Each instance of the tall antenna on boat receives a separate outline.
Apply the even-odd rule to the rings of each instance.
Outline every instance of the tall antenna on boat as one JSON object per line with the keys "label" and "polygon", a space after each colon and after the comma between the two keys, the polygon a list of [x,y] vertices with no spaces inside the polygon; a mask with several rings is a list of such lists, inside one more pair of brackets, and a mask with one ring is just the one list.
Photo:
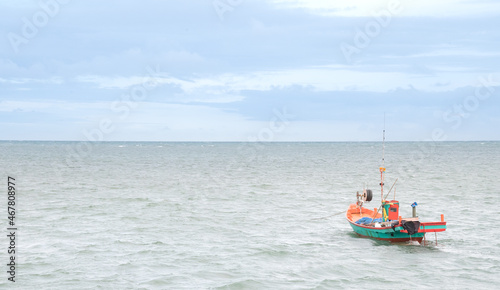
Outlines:
{"label": "tall antenna on boat", "polygon": [[384,114],[384,119],[383,136],[383,146],[382,163],[382,167],[384,167],[385,163],[385,122],[386,124],[385,117],[385,112]]}
{"label": "tall antenna on boat", "polygon": [[385,172],[385,133],[385,112],[384,115],[384,119],[383,138],[383,147],[382,160],[382,164],[380,168],[381,178],[381,184],[380,182],[381,190],[381,203],[383,200],[383,191]]}

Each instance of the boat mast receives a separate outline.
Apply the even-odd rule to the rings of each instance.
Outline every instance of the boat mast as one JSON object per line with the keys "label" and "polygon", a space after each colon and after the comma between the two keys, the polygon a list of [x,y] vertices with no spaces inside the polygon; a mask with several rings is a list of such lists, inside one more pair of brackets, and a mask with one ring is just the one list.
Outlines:
{"label": "boat mast", "polygon": [[383,145],[382,160],[382,164],[380,168],[381,178],[381,184],[380,182],[381,190],[381,203],[383,200],[383,193],[384,193],[383,189],[384,185],[385,169],[386,169],[385,166],[385,112],[384,115],[384,119],[383,138]]}

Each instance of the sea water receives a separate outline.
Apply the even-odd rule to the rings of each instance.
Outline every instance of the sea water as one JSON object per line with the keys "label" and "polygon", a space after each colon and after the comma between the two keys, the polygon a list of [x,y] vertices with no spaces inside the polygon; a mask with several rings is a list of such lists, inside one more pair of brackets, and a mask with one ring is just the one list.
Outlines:
{"label": "sea water", "polygon": [[[411,203],[418,202],[417,213],[422,221],[439,221],[442,213],[447,223],[447,232],[437,233],[437,246],[434,234],[427,234],[427,244],[409,243],[395,244],[358,237],[354,234],[343,213],[356,197],[356,192],[368,188],[373,189],[374,199],[365,205],[370,208],[379,207],[382,143],[187,143],[135,142],[85,143],[71,142],[4,142],[0,143],[3,186],[0,247],[1,288],[30,289],[324,289],[357,288],[387,289],[398,288],[493,289],[500,284],[500,241],[498,231],[500,189],[500,142],[448,142],[386,143],[385,154],[386,179],[385,192],[395,183],[389,197],[399,199],[401,216],[411,216]],[[15,178],[16,201],[15,282],[9,281],[8,192],[8,176]]]}

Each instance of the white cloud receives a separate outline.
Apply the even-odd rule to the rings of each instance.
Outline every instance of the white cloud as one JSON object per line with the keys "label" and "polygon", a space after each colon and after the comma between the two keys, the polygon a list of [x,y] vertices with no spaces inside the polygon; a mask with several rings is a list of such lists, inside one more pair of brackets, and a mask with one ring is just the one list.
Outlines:
{"label": "white cloud", "polygon": [[[297,85],[312,88],[317,91],[360,91],[385,92],[410,85],[422,91],[442,91],[475,84],[478,74],[472,71],[440,71],[436,69],[432,75],[421,75],[408,72],[408,68],[402,66],[394,67],[389,71],[383,71],[387,68],[375,69],[371,67],[360,66],[356,67],[350,66],[317,67],[301,68],[284,70],[260,71],[243,74],[222,74],[209,79],[196,79],[189,83],[190,88],[197,87],[201,91],[212,86],[223,87],[230,92],[239,92],[245,90],[254,90],[267,91],[277,87],[287,87]],[[445,88],[434,87],[436,82],[449,82],[451,78],[454,82]]]}
{"label": "white cloud", "polygon": [[98,88],[107,89],[126,89],[130,87],[135,85],[139,85],[143,83],[144,77],[138,76],[131,76],[127,77],[123,76],[112,76],[90,75],[83,75],[75,78],[75,81],[80,82],[87,83],[91,83],[96,84]]}
{"label": "white cloud", "polygon": [[313,13],[322,15],[352,17],[370,17],[382,10],[386,10],[393,5],[396,7],[401,7],[402,11],[393,16],[426,17],[424,16],[437,17],[447,17],[454,16],[469,17],[479,15],[497,15],[500,10],[500,3],[493,1],[474,1],[452,0],[439,0],[441,1],[427,0],[416,1],[408,0],[352,0],[348,1],[332,0],[273,0],[276,4],[282,7],[293,8],[303,8],[308,9]]}
{"label": "white cloud", "polygon": [[[223,74],[208,76],[200,76],[189,79],[181,79],[173,77],[159,77],[155,78],[159,88],[163,85],[174,85],[179,87],[181,92],[166,97],[175,97],[175,102],[229,103],[243,100],[242,91],[269,91],[274,89],[295,86],[309,87],[315,91],[353,91],[386,92],[400,88],[413,87],[421,91],[447,91],[466,86],[476,84],[478,75],[475,71],[465,68],[455,68],[435,65],[427,67],[432,73],[427,74],[411,73],[406,66],[392,66],[388,72],[386,67],[378,68],[371,66],[357,66],[325,65],[324,66],[279,70],[259,71],[236,74]],[[144,82],[144,78],[139,76],[121,77],[95,76],[80,76],[76,80],[82,82],[89,82],[97,84],[99,88],[126,90],[135,85],[140,85]],[[446,86],[436,86],[436,83],[446,83]]]}
{"label": "white cloud", "polygon": [[59,114],[63,112],[75,111],[88,110],[104,110],[109,108],[109,103],[102,102],[88,103],[81,102],[61,101],[46,101],[0,101],[0,112],[35,112],[55,113]]}
{"label": "white cloud", "polygon": [[265,124],[263,122],[251,121],[246,119],[237,113],[229,112],[220,109],[202,105],[192,105],[157,103],[139,103],[137,108],[126,119],[122,120],[114,118],[114,125],[116,129],[113,133],[106,136],[106,140],[126,140],[179,141],[245,141],[250,134]]}
{"label": "white cloud", "polygon": [[[498,42],[495,18],[488,17],[500,13],[500,2],[456,0],[429,1],[355,0],[349,1],[315,0],[272,0],[276,5],[269,5],[269,1],[249,1],[227,13],[224,21],[219,21],[210,1],[202,5],[180,1],[163,1],[160,7],[149,1],[139,3],[126,1],[118,8],[103,7],[98,1],[79,2],[65,10],[25,45],[18,55],[8,45],[3,47],[3,56],[0,60],[1,116],[4,122],[37,123],[37,130],[21,131],[30,140],[33,132],[48,129],[70,128],[59,135],[62,140],[67,131],[105,116],[120,119],[110,108],[111,104],[132,91],[133,86],[142,85],[148,76],[148,67],[160,67],[154,81],[158,84],[148,93],[147,102],[137,104],[123,124],[123,130],[115,139],[212,140],[246,139],[242,132],[258,133],[265,124],[252,120],[265,120],[274,107],[285,103],[302,117],[284,135],[289,140],[317,140],[332,128],[348,128],[341,139],[357,139],[357,123],[347,124],[343,112],[373,105],[365,102],[377,96],[373,103],[387,102],[388,111],[396,110],[404,104],[433,108],[457,95],[445,92],[468,86],[478,86],[478,76],[498,73]],[[357,54],[353,65],[345,65],[340,47],[343,42],[355,45],[356,38],[370,20],[355,17],[369,17],[389,7],[390,3],[401,3],[402,10],[393,16],[399,17],[378,34]],[[22,4],[0,4],[16,13],[1,19],[4,34],[21,29],[20,17],[31,17],[38,2],[23,0]],[[411,114],[401,114],[398,123],[412,118]],[[414,94],[409,101],[405,93]],[[373,120],[357,121],[369,124]],[[487,118],[489,113],[477,117]]]}
{"label": "white cloud", "polygon": [[428,52],[409,55],[404,57],[416,57],[414,58],[423,57],[443,57],[441,56],[452,57],[463,56],[470,57],[496,57],[500,56],[500,52],[494,51],[496,52],[490,51],[476,51],[469,49],[440,49]]}
{"label": "white cloud", "polygon": [[41,79],[31,78],[1,78],[0,76],[0,83],[5,83],[17,85],[24,84],[36,84],[34,83],[43,84],[62,84],[64,80],[60,77],[40,78]]}

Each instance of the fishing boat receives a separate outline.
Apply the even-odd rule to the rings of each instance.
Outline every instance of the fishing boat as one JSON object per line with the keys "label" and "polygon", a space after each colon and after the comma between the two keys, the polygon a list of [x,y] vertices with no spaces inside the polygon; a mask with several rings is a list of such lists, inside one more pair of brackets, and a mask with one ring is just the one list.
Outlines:
{"label": "fishing boat", "polygon": [[411,203],[412,211],[412,216],[404,218],[399,214],[400,203],[395,198],[388,200],[387,199],[397,181],[396,180],[384,198],[384,182],[386,169],[384,165],[385,141],[385,128],[383,134],[383,142],[382,165],[379,169],[381,181],[381,203],[379,207],[371,209],[364,207],[364,203],[372,201],[373,193],[371,189],[365,189],[360,193],[356,192],[356,203],[351,204],[346,212],[346,218],[356,234],[362,237],[365,237],[392,242],[401,242],[416,241],[421,243],[426,241],[425,237],[426,233],[435,233],[436,245],[437,243],[437,232],[442,232],[446,230],[446,223],[442,213],[440,221],[430,222],[421,222],[416,214],[417,202]]}

